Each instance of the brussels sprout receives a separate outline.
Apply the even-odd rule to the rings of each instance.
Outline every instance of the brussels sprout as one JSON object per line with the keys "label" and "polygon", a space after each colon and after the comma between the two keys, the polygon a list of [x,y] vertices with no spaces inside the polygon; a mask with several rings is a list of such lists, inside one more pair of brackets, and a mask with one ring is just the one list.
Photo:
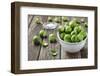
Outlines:
{"label": "brussels sprout", "polygon": [[57,56],[57,51],[55,49],[51,49],[51,55],[53,56]]}
{"label": "brussels sprout", "polygon": [[65,33],[71,33],[72,29],[70,26],[66,26],[65,29]]}
{"label": "brussels sprout", "polygon": [[39,35],[41,38],[46,38],[47,36],[47,32],[44,30],[40,30]]}
{"label": "brussels sprout", "polygon": [[53,17],[48,17],[48,22],[53,22]]}
{"label": "brussels sprout", "polygon": [[88,23],[86,21],[83,25],[87,28],[88,27]]}
{"label": "brussels sprout", "polygon": [[50,34],[49,37],[50,44],[51,43],[55,43],[56,41],[56,36],[54,34]]}
{"label": "brussels sprout", "polygon": [[63,23],[64,27],[68,26],[70,24],[67,22],[65,22]]}
{"label": "brussels sprout", "polygon": [[71,40],[71,35],[69,34],[65,34],[64,39],[65,42],[70,42]]}
{"label": "brussels sprout", "polygon": [[38,24],[42,24],[42,22],[40,18],[41,17],[36,17],[35,19],[35,23]]}
{"label": "brussels sprout", "polygon": [[77,36],[78,40],[81,41],[82,41],[84,37],[80,32]]}
{"label": "brussels sprout", "polygon": [[76,42],[76,35],[72,35],[71,37],[71,41],[74,42]]}
{"label": "brussels sprout", "polygon": [[73,28],[79,24],[76,23],[76,19],[74,19],[69,22],[69,26],[71,26]]}
{"label": "brussels sprout", "polygon": [[71,35],[76,35],[77,34],[77,30],[76,32],[75,30],[71,32]]}
{"label": "brussels sprout", "polygon": [[82,23],[78,20],[76,20],[77,25],[78,24],[80,24]]}
{"label": "brussels sprout", "polygon": [[81,36],[82,34],[84,39],[87,35],[86,32],[82,30],[82,31],[80,32]]}
{"label": "brussels sprout", "polygon": [[52,52],[52,56],[55,56],[53,57],[57,56],[57,52],[53,53]]}
{"label": "brussels sprout", "polygon": [[62,19],[62,21],[67,22],[68,22],[68,18],[65,16],[63,16]]}
{"label": "brussels sprout", "polygon": [[47,47],[48,45],[48,43],[44,41],[43,40],[42,45],[43,47]]}
{"label": "brussels sprout", "polygon": [[74,32],[75,30],[78,34],[82,29],[82,27],[81,26],[77,26],[74,28]]}
{"label": "brussels sprout", "polygon": [[36,45],[40,45],[41,43],[41,38],[40,40],[39,36],[34,36],[32,40],[32,44],[33,43]]}
{"label": "brussels sprout", "polygon": [[61,22],[61,18],[59,17],[55,17],[54,21],[57,23],[60,23]]}
{"label": "brussels sprout", "polygon": [[57,52],[56,51],[56,50],[52,48],[51,51],[53,53]]}
{"label": "brussels sprout", "polygon": [[61,33],[60,36],[60,37],[63,41],[65,34],[66,33]]}
{"label": "brussels sprout", "polygon": [[81,20],[81,23],[85,23],[85,19],[83,17]]}
{"label": "brussels sprout", "polygon": [[65,32],[64,31],[64,26],[59,26],[58,29],[59,33]]}

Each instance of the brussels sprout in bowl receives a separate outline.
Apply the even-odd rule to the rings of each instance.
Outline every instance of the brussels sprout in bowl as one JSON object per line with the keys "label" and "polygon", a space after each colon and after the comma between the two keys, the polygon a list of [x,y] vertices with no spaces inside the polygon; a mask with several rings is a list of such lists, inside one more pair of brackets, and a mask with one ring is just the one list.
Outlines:
{"label": "brussels sprout in bowl", "polygon": [[84,46],[86,42],[87,38],[87,37],[83,40],[80,42],[70,43],[72,42],[66,42],[61,39],[59,35],[59,32],[57,32],[57,36],[60,43],[64,51],[71,52],[69,53],[74,53],[80,51]]}
{"label": "brussels sprout in bowl", "polygon": [[75,23],[64,26],[61,27],[60,25],[60,28],[58,28],[57,36],[60,44],[61,44],[62,47],[64,51],[68,52],[73,53],[80,51],[84,46],[86,42],[87,38],[87,33],[84,28],[80,25],[76,25],[78,24],[74,22]]}

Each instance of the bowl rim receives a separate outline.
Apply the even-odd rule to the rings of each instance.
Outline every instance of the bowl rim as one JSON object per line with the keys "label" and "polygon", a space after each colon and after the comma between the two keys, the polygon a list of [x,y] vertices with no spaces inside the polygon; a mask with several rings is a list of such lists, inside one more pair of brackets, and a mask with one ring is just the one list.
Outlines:
{"label": "bowl rim", "polygon": [[83,40],[79,42],[72,43],[70,42],[66,42],[62,40],[59,36],[59,32],[57,32],[57,36],[60,41],[66,44],[72,44],[70,45],[79,44],[87,40],[87,37]]}

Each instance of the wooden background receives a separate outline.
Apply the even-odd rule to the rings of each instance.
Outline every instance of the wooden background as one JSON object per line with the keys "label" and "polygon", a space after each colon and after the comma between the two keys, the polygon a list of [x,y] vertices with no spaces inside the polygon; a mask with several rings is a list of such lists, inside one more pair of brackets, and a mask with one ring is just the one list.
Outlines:
{"label": "wooden background", "polygon": [[[38,25],[34,23],[34,19],[35,15],[28,15],[28,59],[29,61],[36,60],[45,60],[60,59],[70,59],[83,58],[87,58],[88,54],[88,50],[87,43],[88,45],[87,41],[83,49],[82,48],[79,52],[75,53],[70,53],[63,51],[63,49],[61,47],[60,43],[59,43],[57,39],[57,43],[50,43],[49,42],[48,39],[49,38],[47,38],[43,40],[47,42],[50,44],[48,46],[49,47],[38,46],[34,46],[36,45],[32,44],[32,40],[33,36],[38,34],[41,29],[43,29],[43,26],[42,25]],[[53,57],[51,54],[51,49],[54,48],[57,50],[57,56]],[[46,30],[49,36],[50,33],[55,33],[56,35],[57,30],[56,29],[54,30]],[[47,21],[47,17],[49,16],[40,16],[42,19],[43,23],[46,23]],[[69,20],[73,18],[74,17],[69,17],[68,16]],[[75,17],[80,20],[80,18],[83,18],[81,17]],[[87,18],[84,19],[87,20]]]}

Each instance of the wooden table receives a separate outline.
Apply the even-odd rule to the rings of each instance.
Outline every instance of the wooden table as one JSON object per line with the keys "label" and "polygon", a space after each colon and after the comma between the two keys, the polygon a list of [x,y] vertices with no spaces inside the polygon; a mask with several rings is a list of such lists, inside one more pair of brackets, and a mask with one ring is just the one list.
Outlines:
{"label": "wooden table", "polygon": [[[56,36],[57,30],[46,30],[48,35],[46,39],[42,39],[47,42],[48,42],[49,46],[48,44],[48,47],[38,46],[34,46],[36,45],[32,44],[32,40],[33,36],[38,34],[41,29],[43,29],[43,26],[41,25],[34,24],[34,16],[30,15],[28,17],[28,59],[29,61],[34,60],[45,60],[60,59],[68,59],[83,58],[87,58],[87,41],[85,47],[83,49],[76,53],[71,53],[65,52],[58,41],[58,40],[57,38],[57,43],[49,43],[49,42],[48,38],[49,34],[54,33]],[[51,53],[51,49],[54,49],[54,47],[57,51],[57,56],[53,57]],[[44,23],[45,21],[46,23],[47,18],[48,17],[41,16],[41,17]]]}

